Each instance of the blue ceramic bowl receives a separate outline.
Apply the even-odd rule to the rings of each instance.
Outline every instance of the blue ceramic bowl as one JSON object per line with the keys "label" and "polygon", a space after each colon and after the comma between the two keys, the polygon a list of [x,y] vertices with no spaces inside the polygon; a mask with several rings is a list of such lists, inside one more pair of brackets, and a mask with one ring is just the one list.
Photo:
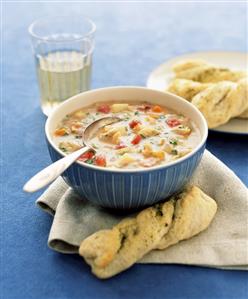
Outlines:
{"label": "blue ceramic bowl", "polygon": [[201,159],[205,146],[208,130],[206,122],[202,115],[192,104],[181,98],[171,94],[140,87],[111,87],[85,92],[77,95],[62,103],[48,118],[45,129],[49,152],[52,160],[55,161],[61,158],[65,155],[56,145],[53,140],[53,133],[57,125],[65,115],[82,107],[87,106],[95,102],[132,100],[137,101],[147,101],[151,103],[161,104],[187,116],[196,124],[200,131],[201,139],[198,146],[189,154],[177,160],[165,165],[154,166],[150,168],[132,169],[128,170],[124,169],[109,169],[83,163],[84,162],[76,162],[63,173],[64,180],[78,193],[97,205],[105,207],[122,209],[137,208],[153,204],[162,200],[180,190],[190,179]]}

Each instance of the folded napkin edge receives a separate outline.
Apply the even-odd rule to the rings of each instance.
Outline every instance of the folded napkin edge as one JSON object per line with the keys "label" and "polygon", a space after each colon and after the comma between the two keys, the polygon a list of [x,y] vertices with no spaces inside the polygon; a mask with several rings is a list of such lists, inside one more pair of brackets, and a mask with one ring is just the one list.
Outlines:
{"label": "folded napkin edge", "polygon": [[42,201],[38,201],[38,199],[35,204],[36,204],[36,206],[40,207],[38,208],[45,212],[51,215],[52,216],[56,215],[55,214],[55,210],[51,208],[48,204]]}

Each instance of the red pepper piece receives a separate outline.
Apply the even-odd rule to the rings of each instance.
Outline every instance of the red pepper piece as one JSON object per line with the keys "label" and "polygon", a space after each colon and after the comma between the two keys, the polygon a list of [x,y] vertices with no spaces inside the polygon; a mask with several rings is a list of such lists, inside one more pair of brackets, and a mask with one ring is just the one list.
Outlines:
{"label": "red pepper piece", "polygon": [[129,124],[130,128],[132,128],[132,129],[139,124],[141,124],[141,122],[137,120],[132,120]]}
{"label": "red pepper piece", "polygon": [[100,105],[97,110],[99,112],[105,113],[106,114],[110,112],[110,106],[105,104],[101,105]]}
{"label": "red pepper piece", "polygon": [[93,158],[94,154],[94,152],[90,151],[87,152],[81,155],[78,159],[78,160],[83,161],[85,161]]}
{"label": "red pepper piece", "polygon": [[130,142],[135,145],[139,143],[142,139],[141,135],[136,135],[132,141]]}
{"label": "red pepper piece", "polygon": [[169,127],[175,127],[181,124],[181,121],[177,119],[169,119],[165,121],[167,122],[165,123],[167,123]]}
{"label": "red pepper piece", "polygon": [[145,106],[141,106],[137,108],[139,111],[144,111],[145,112],[151,109],[151,106],[147,105],[143,105]]}
{"label": "red pepper piece", "polygon": [[119,150],[117,149],[121,149],[127,147],[125,144],[121,143],[117,145],[116,144],[115,149]]}

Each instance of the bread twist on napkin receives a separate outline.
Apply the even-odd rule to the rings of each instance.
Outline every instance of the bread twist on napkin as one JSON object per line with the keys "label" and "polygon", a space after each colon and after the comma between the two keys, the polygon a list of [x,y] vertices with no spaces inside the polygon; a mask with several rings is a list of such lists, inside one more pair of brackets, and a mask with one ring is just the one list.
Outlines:
{"label": "bread twist on napkin", "polygon": [[108,278],[117,274],[131,266],[151,250],[156,249],[164,249],[185,239],[191,238],[208,227],[214,216],[217,210],[217,206],[216,202],[197,187],[193,185],[177,195],[172,197],[166,202],[157,204],[142,211],[135,217],[125,219],[111,229],[98,231],[81,242],[79,253],[91,267],[93,273],[100,278]]}

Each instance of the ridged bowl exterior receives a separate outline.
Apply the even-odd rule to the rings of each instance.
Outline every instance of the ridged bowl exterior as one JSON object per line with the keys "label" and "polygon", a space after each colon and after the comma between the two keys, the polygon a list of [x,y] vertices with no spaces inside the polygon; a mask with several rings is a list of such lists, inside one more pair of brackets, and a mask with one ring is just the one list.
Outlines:
{"label": "ridged bowl exterior", "polygon": [[[81,164],[75,163],[66,170],[63,174],[64,180],[78,193],[92,202],[100,206],[105,207],[123,209],[137,208],[153,204],[162,200],[180,190],[189,180],[200,161],[205,147],[205,143],[193,155],[175,164],[156,169],[134,172],[116,172],[109,170],[102,170],[85,167]],[[52,160],[55,161],[63,157],[62,155],[52,147],[47,140],[49,152]]]}

